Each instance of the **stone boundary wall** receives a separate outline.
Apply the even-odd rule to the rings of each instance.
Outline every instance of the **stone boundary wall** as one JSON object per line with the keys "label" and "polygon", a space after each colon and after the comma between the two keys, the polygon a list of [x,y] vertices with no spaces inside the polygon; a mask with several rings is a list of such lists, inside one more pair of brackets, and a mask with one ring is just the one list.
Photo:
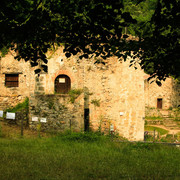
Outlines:
{"label": "stone boundary wall", "polygon": [[180,108],[174,108],[171,110],[161,110],[156,108],[152,108],[146,107],[145,109],[145,113],[146,117],[163,117],[167,118],[165,117],[174,118],[180,118]]}
{"label": "stone boundary wall", "polygon": [[[82,93],[75,101],[76,102],[72,103],[69,100],[69,95],[32,95],[30,96],[29,105],[29,125],[31,129],[35,129],[36,130],[38,129],[38,125],[41,120],[41,118],[46,118],[46,122],[41,122],[41,130],[44,131],[49,131],[54,132],[52,131],[60,132],[66,130],[79,131],[83,131],[84,129],[84,97]],[[38,121],[33,121],[33,117],[38,117]]]}

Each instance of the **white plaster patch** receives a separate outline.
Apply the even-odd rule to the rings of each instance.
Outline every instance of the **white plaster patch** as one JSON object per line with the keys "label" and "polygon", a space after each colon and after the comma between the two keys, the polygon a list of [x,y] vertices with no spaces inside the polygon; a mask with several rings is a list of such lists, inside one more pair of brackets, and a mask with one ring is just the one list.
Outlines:
{"label": "white plaster patch", "polygon": [[61,65],[63,65],[64,64],[63,57],[61,57],[61,56],[57,58],[56,62],[57,62]]}

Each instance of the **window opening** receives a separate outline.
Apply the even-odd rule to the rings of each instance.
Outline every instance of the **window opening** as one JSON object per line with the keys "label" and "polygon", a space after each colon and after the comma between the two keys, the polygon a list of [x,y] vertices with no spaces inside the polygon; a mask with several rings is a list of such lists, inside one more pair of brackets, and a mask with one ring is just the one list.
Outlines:
{"label": "window opening", "polygon": [[19,74],[5,74],[5,86],[8,87],[18,87],[19,85]]}

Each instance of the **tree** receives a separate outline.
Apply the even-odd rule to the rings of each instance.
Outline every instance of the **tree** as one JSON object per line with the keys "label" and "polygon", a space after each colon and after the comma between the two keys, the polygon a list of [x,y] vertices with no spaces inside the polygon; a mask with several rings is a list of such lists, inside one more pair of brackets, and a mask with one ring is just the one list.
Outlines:
{"label": "tree", "polygon": [[[140,13],[144,16],[140,16],[138,11],[133,11],[127,8],[127,4],[134,4],[134,1],[126,0],[70,0],[66,1],[58,0],[19,0],[15,1],[7,0],[2,0],[0,8],[0,48],[6,47],[10,47],[15,50],[18,50],[18,54],[17,59],[23,58],[27,61],[30,61],[32,66],[37,66],[40,59],[43,63],[42,66],[43,70],[47,71],[47,60],[46,53],[51,46],[63,43],[65,52],[67,57],[81,53],[80,58],[86,58],[94,56],[99,56],[103,59],[114,55],[120,58],[130,56],[134,59],[131,64],[137,64],[136,57],[140,59],[139,63],[143,69],[151,74],[152,77],[156,77],[158,82],[158,80],[163,80],[170,75],[176,78],[180,76],[179,65],[179,32],[179,0],[159,0],[155,4],[156,0],[145,1],[141,0],[135,0],[136,4],[139,4]],[[134,31],[135,35],[140,37],[136,40],[129,39],[127,34],[122,35],[125,27]],[[150,20],[150,14],[153,14]],[[36,72],[41,71],[38,68]],[[148,10],[152,13],[147,13]],[[142,17],[149,17],[144,19]]]}
{"label": "tree", "polygon": [[[0,36],[1,48],[4,46],[8,46],[17,51],[18,53],[17,59],[23,58],[27,61],[30,61],[32,66],[37,66],[39,58],[45,64],[47,63],[46,53],[50,47],[55,44],[59,45],[63,43],[65,47],[66,56],[76,55],[78,52],[82,52],[81,58],[87,58],[91,55],[100,56],[104,58],[112,56],[114,54],[119,57],[125,55],[121,53],[124,49],[126,45],[125,40],[127,37],[122,38],[122,30],[124,27],[136,22],[130,15],[130,13],[124,12],[122,11],[123,7],[123,0],[111,0],[113,1],[105,0],[71,0],[67,1],[55,0],[39,0],[35,1],[31,0],[19,0],[15,1],[8,0],[1,2],[0,25]],[[42,68],[47,71],[46,66],[42,64]],[[36,72],[40,72],[39,68]]]}
{"label": "tree", "polygon": [[158,77],[157,81],[158,80],[163,80],[170,75],[176,78],[180,77],[180,55],[179,51],[180,47],[180,20],[179,22],[180,16],[179,10],[180,8],[180,0],[158,0],[157,6],[154,14],[151,19],[150,24],[151,33],[144,34],[140,45],[143,50],[141,57],[141,65],[147,72],[149,67],[154,71],[150,71],[151,77]]}
{"label": "tree", "polygon": [[152,15],[154,14],[157,3],[157,0],[145,0],[138,2],[137,0],[131,1],[133,0],[124,0],[124,5],[125,11],[129,11],[133,18],[137,20],[137,22],[136,24],[132,24],[128,27],[127,32],[129,34],[131,34],[135,36],[142,37],[143,34],[146,33],[147,33],[147,28],[149,31],[149,27],[148,23],[151,19]]}

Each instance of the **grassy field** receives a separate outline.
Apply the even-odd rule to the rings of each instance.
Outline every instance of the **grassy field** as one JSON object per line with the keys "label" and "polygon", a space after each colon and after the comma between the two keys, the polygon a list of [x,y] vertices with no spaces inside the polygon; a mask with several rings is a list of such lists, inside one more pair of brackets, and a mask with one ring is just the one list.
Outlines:
{"label": "grassy field", "polygon": [[167,134],[168,132],[169,131],[158,127],[152,126],[145,126],[145,131],[154,131],[154,130],[160,134],[161,135]]}
{"label": "grassy field", "polygon": [[54,180],[58,179],[62,180],[67,179],[82,180],[95,179],[99,180],[101,179],[105,180],[110,179],[114,180],[125,179],[176,179],[180,179],[180,149],[163,145],[136,143],[131,143],[126,142],[122,143],[118,142],[112,142],[111,138],[94,134],[78,134],[74,133],[72,134],[64,134],[52,137],[40,138],[36,138],[32,139],[28,138],[14,139],[0,138],[0,179],[3,180],[37,180],[41,179],[46,180]]}

